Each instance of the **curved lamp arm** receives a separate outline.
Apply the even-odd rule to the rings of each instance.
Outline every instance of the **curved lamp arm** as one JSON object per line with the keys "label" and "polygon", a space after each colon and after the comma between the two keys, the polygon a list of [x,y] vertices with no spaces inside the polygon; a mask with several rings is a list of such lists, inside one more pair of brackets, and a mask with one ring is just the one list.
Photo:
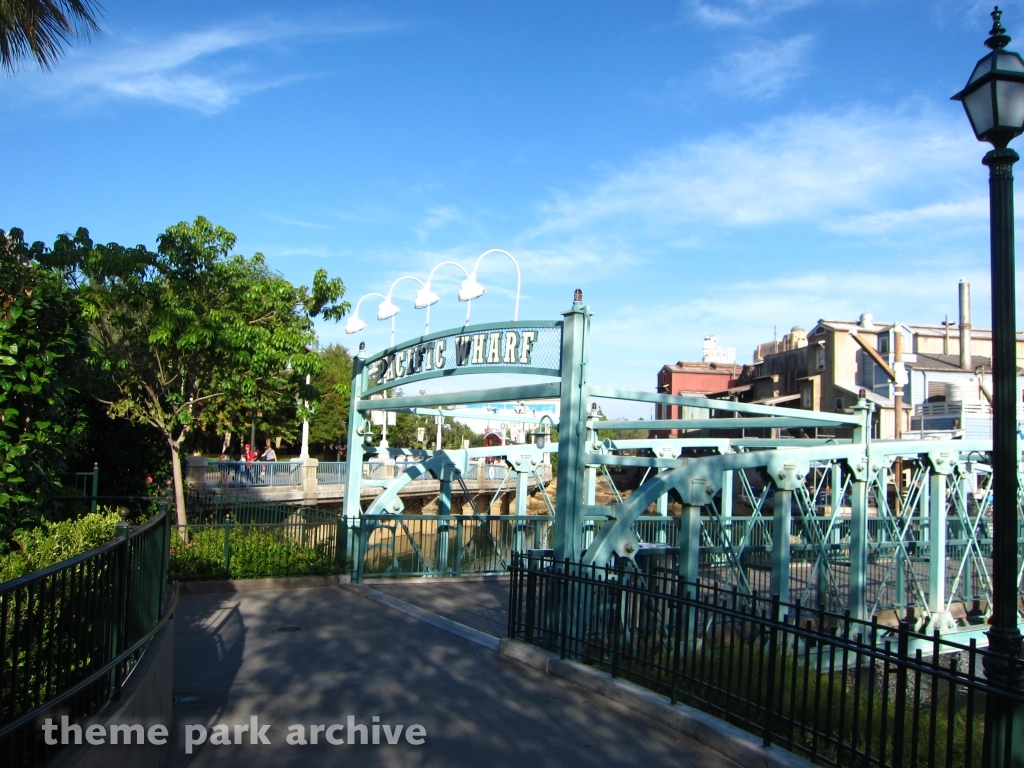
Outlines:
{"label": "curved lamp arm", "polygon": [[403,275],[396,279],[390,287],[387,295],[378,307],[377,316],[377,320],[382,320],[391,319],[391,341],[390,346],[394,346],[395,316],[401,309],[391,301],[391,297],[396,286],[403,280],[411,280],[417,283],[422,287],[425,284],[417,278],[409,275]]}
{"label": "curved lamp arm", "polygon": [[386,297],[378,293],[368,293],[361,297],[358,301],[350,317],[345,326],[345,334],[351,334],[356,333],[364,329],[366,325],[365,321],[361,320],[358,315],[360,304],[367,298],[374,296],[385,299]]}
{"label": "curved lamp arm", "polygon": [[509,253],[501,249],[490,249],[481,254],[478,258],[470,275],[460,289],[460,300],[468,301],[481,295],[485,291],[476,280],[477,271],[480,263],[484,257],[492,253],[499,253],[508,257],[513,263],[517,272],[517,286],[513,321],[518,321],[518,310],[521,286],[521,272],[517,260]]}
{"label": "curved lamp arm", "polygon": [[[469,272],[459,263],[452,261],[442,261],[432,268],[424,285],[417,293],[414,306],[417,308],[426,308],[426,321],[424,335],[429,334],[430,308],[432,304],[437,302],[439,298],[436,293],[432,292],[430,288],[433,276],[437,269],[445,265],[451,265],[456,267],[461,270],[468,280]],[[468,303],[466,324],[468,324],[469,318],[470,306]]]}

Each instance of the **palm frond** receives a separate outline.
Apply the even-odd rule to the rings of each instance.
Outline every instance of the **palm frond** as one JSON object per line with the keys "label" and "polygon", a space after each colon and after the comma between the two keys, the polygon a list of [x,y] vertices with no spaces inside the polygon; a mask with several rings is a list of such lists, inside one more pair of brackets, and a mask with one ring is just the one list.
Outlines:
{"label": "palm frond", "polygon": [[95,18],[102,12],[102,7],[94,0],[0,0],[0,67],[10,73],[14,73],[21,60],[32,57],[43,70],[50,70],[63,54],[64,46],[75,38],[90,39],[93,34],[102,34]]}

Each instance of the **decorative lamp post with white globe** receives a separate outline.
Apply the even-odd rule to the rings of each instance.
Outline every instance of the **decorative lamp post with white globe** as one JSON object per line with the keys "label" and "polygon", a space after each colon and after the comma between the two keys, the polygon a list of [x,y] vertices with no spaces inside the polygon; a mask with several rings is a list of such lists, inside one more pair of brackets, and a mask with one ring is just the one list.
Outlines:
{"label": "decorative lamp post with white globe", "polygon": [[[994,146],[984,157],[983,163],[989,167],[992,310],[993,426],[992,462],[993,476],[992,613],[989,632],[989,649],[995,653],[984,660],[985,675],[994,687],[1024,689],[1024,664],[1021,651],[1022,636],[1018,628],[1019,497],[1017,423],[1013,179],[1013,166],[1020,156],[1007,144],[1024,131],[1024,61],[1019,54],[1004,49],[1011,39],[1001,24],[1001,12],[997,6],[992,13],[993,25],[985,45],[992,50],[977,63],[965,88],[951,98],[962,102],[977,138]],[[986,706],[985,737],[983,765],[990,767],[1024,766],[1024,708],[1013,698],[990,693]]]}

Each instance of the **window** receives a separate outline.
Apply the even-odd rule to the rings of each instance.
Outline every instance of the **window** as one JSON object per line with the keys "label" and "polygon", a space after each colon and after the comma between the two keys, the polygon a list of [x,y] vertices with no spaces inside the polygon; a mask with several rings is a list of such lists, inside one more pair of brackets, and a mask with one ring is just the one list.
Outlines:
{"label": "window", "polygon": [[815,351],[816,369],[820,371],[825,369],[825,350],[823,346],[818,346]]}
{"label": "window", "polygon": [[837,397],[835,403],[835,408],[836,412],[840,412],[845,410],[845,403],[843,397]]}
{"label": "window", "polygon": [[862,351],[860,354],[860,367],[862,372],[861,381],[862,385],[868,389],[874,389],[876,378],[876,370],[877,366],[867,353]]}
{"label": "window", "polygon": [[882,354],[888,354],[890,347],[890,342],[888,334],[883,335],[879,335],[878,340],[878,352]]}

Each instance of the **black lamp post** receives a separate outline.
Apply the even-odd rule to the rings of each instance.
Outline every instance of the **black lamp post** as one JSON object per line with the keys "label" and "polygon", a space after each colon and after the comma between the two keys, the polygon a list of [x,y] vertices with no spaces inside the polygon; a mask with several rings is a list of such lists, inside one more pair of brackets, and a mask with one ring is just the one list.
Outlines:
{"label": "black lamp post", "polygon": [[[1018,468],[1017,429],[1013,180],[1012,167],[1020,156],[1006,145],[1024,131],[1024,61],[1019,54],[1004,50],[1010,39],[1000,22],[1001,13],[997,6],[992,13],[993,26],[986,44],[992,51],[978,62],[965,88],[952,98],[962,102],[978,140],[990,142],[994,148],[985,155],[983,162],[990,170],[990,221],[991,245],[993,409],[993,573],[992,580],[993,602],[989,634],[990,649],[1002,658],[985,658],[985,674],[995,686],[1022,689],[1021,635],[1018,629]],[[991,696],[986,706],[984,766],[1024,766],[1024,708],[1001,696]]]}

